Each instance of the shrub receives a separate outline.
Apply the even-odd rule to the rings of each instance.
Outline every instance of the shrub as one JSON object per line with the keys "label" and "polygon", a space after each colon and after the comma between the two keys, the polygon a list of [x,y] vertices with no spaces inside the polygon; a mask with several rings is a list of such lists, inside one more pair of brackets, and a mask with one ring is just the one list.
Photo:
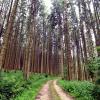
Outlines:
{"label": "shrub", "polygon": [[92,91],[95,85],[87,81],[82,81],[84,82],[78,81],[69,81],[61,80],[60,79],[59,84],[64,90],[65,91],[70,93],[70,95],[71,95],[77,99],[78,100],[93,100],[93,98],[91,94],[92,94]]}
{"label": "shrub", "polygon": [[48,74],[48,76],[45,74],[32,74],[28,80],[24,80],[23,73],[20,71],[16,71],[16,74],[15,71],[11,71],[9,72],[1,72],[0,79],[3,79],[1,80],[0,81],[0,100],[35,100],[35,96],[36,96],[41,86],[48,80],[52,78],[52,76],[51,78]]}
{"label": "shrub", "polygon": [[[97,58],[90,59],[87,64],[87,69],[89,73],[89,74],[93,80],[94,77],[95,79],[97,74],[98,69],[100,66],[100,58],[97,57]],[[94,81],[95,81],[95,80],[94,79]]]}
{"label": "shrub", "polygon": [[21,72],[18,72],[16,73],[12,71],[13,72],[1,72],[1,74],[0,78],[2,78],[2,80],[0,82],[0,99],[3,100],[10,100],[10,98],[14,98],[17,94],[18,96],[18,93],[22,92],[24,89],[24,87],[22,87],[25,82]]}
{"label": "shrub", "polygon": [[[96,86],[94,88],[92,92],[92,96],[93,94],[94,99],[99,100],[100,100],[100,60],[96,63],[98,63],[98,68],[97,72],[96,83],[95,81]],[[99,59],[100,59],[100,58],[99,57]]]}
{"label": "shrub", "polygon": [[93,98],[94,96],[94,99],[99,100],[100,100],[100,86],[96,85],[93,90],[92,93]]}

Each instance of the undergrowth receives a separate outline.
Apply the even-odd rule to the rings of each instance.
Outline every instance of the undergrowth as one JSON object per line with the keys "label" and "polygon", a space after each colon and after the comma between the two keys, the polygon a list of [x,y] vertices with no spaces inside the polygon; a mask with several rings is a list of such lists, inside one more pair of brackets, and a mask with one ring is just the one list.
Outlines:
{"label": "undergrowth", "polygon": [[71,81],[59,80],[59,84],[63,89],[63,90],[67,92],[72,96],[76,98],[75,100],[94,100],[92,96],[92,92],[94,88],[95,85],[94,84],[87,81]]}
{"label": "undergrowth", "polygon": [[28,80],[25,80],[23,76],[23,73],[20,71],[14,72],[16,71],[11,71],[9,72],[1,72],[0,79],[0,100],[35,100],[35,98],[38,92],[43,84],[50,79],[51,79],[53,78],[44,74],[32,74]]}

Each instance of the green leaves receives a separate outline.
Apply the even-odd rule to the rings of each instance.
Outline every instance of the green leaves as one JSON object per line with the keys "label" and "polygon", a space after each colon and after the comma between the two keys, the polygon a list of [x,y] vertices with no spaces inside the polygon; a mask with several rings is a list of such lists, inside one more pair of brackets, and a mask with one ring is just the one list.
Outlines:
{"label": "green leaves", "polygon": [[92,91],[95,85],[87,81],[82,81],[84,82],[78,81],[70,81],[60,80],[59,83],[62,88],[67,92],[69,92],[72,96],[76,98],[76,100],[93,100],[93,99],[92,95],[91,97]]}
{"label": "green leaves", "polygon": [[96,85],[93,90],[92,92],[92,96],[93,96],[95,100],[99,100],[100,98],[100,86]]}
{"label": "green leaves", "polygon": [[95,77],[97,72],[100,67],[100,58],[96,58],[89,60],[87,64],[87,69],[89,73],[92,78]]}
{"label": "green leaves", "polygon": [[24,80],[21,72],[14,73],[16,72],[12,71],[10,72],[1,72],[2,81],[0,81],[0,99],[5,100],[10,100],[10,98],[13,98],[21,92],[23,91],[23,87],[22,86],[24,82]]}
{"label": "green leaves", "polygon": [[98,46],[96,47],[97,51],[100,51],[100,46]]}
{"label": "green leaves", "polygon": [[0,78],[2,78],[2,82],[0,79],[0,100],[34,100],[36,95],[37,95],[38,92],[41,86],[48,80],[52,78],[53,77],[48,76],[47,78],[47,75],[43,74],[32,74],[28,80],[24,80],[23,73],[21,71],[17,71],[16,73],[13,71],[9,71],[11,72],[1,72],[1,74]]}

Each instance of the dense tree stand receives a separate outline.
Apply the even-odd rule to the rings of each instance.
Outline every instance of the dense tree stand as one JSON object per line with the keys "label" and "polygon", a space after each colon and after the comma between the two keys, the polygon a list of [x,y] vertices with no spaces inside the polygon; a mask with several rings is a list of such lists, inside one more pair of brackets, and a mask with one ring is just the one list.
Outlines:
{"label": "dense tree stand", "polygon": [[[33,99],[40,100],[75,100],[91,100],[100,100],[100,0],[0,0],[0,100],[35,100]],[[41,90],[39,91],[43,84],[45,84]],[[59,79],[57,84],[56,79]],[[50,4],[46,3],[50,1]],[[70,93],[71,96],[67,95]]]}
{"label": "dense tree stand", "polygon": [[98,56],[100,55],[100,49],[99,51],[100,44],[99,40],[100,36],[100,28],[99,24],[100,20],[100,14],[99,10],[100,8],[100,4],[99,0],[66,0],[59,1],[61,0],[53,0],[52,3],[52,8],[50,13],[46,13],[46,8],[42,0],[29,0],[29,2],[26,0],[8,0],[4,2],[4,0],[1,1],[0,10],[0,37],[2,41],[1,40],[0,47],[0,70],[6,71],[11,70],[22,70],[24,73],[25,78],[28,79],[31,73],[44,73],[52,75],[60,76],[65,79],[70,80],[93,80],[94,77],[91,77],[89,70],[86,65],[92,60]]}

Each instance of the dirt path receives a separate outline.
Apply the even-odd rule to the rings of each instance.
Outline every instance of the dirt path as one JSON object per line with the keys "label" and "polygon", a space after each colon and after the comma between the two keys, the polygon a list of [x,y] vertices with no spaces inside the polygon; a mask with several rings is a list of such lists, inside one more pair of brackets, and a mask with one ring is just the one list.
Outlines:
{"label": "dirt path", "polygon": [[37,97],[36,96],[36,100],[50,100],[49,95],[50,94],[49,91],[49,85],[50,81],[46,83],[40,91]]}
{"label": "dirt path", "polygon": [[53,80],[54,87],[57,92],[57,93],[61,99],[62,100],[73,100],[73,98],[64,92],[57,84],[57,80],[55,80],[54,82]]}
{"label": "dirt path", "polygon": [[40,91],[38,95],[35,100],[73,100],[70,96],[65,93],[57,84],[57,80],[53,80],[55,81],[50,81],[46,83]]}

